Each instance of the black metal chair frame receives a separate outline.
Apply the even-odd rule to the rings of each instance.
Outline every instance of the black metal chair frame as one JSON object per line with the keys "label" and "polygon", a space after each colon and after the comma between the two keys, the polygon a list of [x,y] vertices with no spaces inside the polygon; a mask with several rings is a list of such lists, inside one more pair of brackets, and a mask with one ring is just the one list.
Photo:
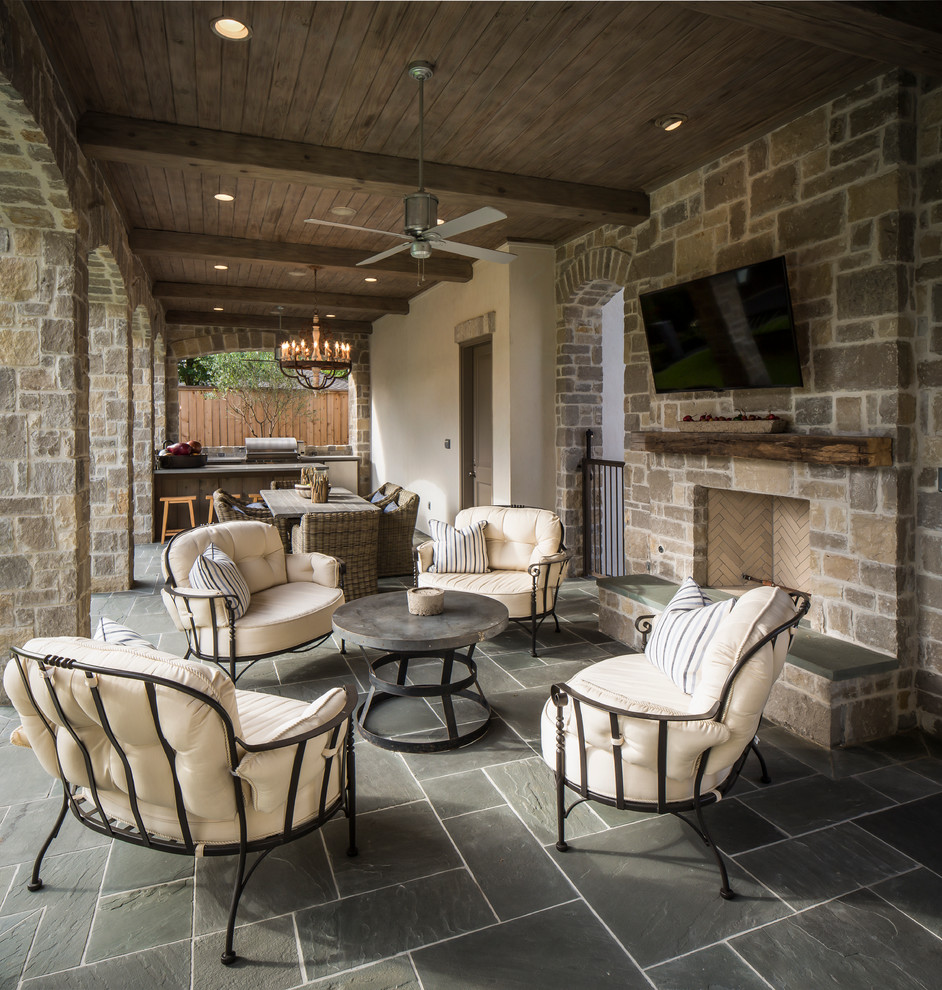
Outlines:
{"label": "black metal chair frame", "polygon": [[[221,962],[227,966],[237,959],[233,946],[235,921],[242,893],[259,864],[274,849],[311,833],[342,811],[348,819],[348,856],[357,855],[355,819],[355,772],[353,726],[357,695],[355,688],[345,685],[346,699],[342,712],[314,730],[257,746],[236,737],[231,719],[220,703],[206,694],[175,681],[137,672],[103,668],[56,656],[41,656],[13,647],[13,659],[33,705],[48,732],[55,738],[56,732],[36,701],[23,662],[36,662],[43,673],[51,701],[64,727],[82,753],[91,797],[79,794],[79,785],[69,782],[56,755],[63,792],[62,804],[53,827],[37,855],[27,889],[38,892],[44,886],[39,873],[44,855],[58,834],[68,809],[83,826],[113,839],[174,854],[210,856],[238,855]],[[227,757],[239,822],[239,842],[204,844],[194,840],[175,767],[175,753],[161,730],[155,686],[163,686],[193,697],[214,710],[224,730]],[[136,786],[128,758],[112,730],[98,686],[98,678],[124,678],[144,682],[154,726],[164,752],[173,781],[177,818],[183,840],[149,835],[140,812]],[[101,724],[121,761],[128,787],[128,797],[135,822],[134,826],[109,817],[102,808],[89,751],[66,717],[47,671],[57,667],[85,672]],[[238,746],[248,753],[269,751],[297,745],[286,798],[283,830],[272,836],[248,840],[243,782],[236,774]],[[298,825],[292,823],[307,740],[330,733],[328,749],[337,749],[337,755],[326,756],[317,816]],[[341,795],[328,805],[327,794],[333,758],[341,761]],[[344,745],[338,746],[340,728],[347,721]],[[259,853],[253,863],[245,869],[249,853]]]}
{"label": "black metal chair frame", "polygon": [[[790,595],[797,608],[795,616],[765,635],[745,653],[728,675],[718,700],[708,712],[696,715],[674,715],[639,712],[605,706],[581,694],[566,683],[552,685],[550,691],[556,710],[556,758],[557,850],[564,853],[568,848],[565,833],[565,821],[576,806],[590,800],[618,809],[672,814],[691,828],[712,852],[721,874],[720,894],[725,900],[734,898],[723,858],[713,842],[703,815],[703,808],[714,803],[733,787],[750,752],[754,752],[760,763],[763,783],[770,782],[764,759],[759,751],[757,737],[750,740],[724,780],[705,794],[701,794],[701,784],[711,749],[706,749],[699,758],[694,783],[693,797],[682,801],[667,801],[666,796],[666,775],[668,732],[671,723],[719,721],[725,714],[729,696],[736,679],[747,663],[768,643],[774,645],[780,635],[787,633],[790,642],[796,627],[810,606],[809,596],[795,591]],[[658,795],[656,801],[633,801],[624,799],[619,717],[628,717],[658,722],[658,739],[656,763]],[[593,792],[587,786],[587,765],[582,707],[584,705],[609,715],[616,791],[615,798]],[[566,779],[565,729],[564,711],[571,702],[573,706],[580,754],[580,785]],[[635,624],[645,637],[651,628],[651,616],[640,616]],[[567,808],[565,803],[567,788],[581,795]],[[682,813],[691,811],[696,814],[696,824]]]}
{"label": "black metal chair frame", "polygon": [[[177,604],[178,611],[186,620],[185,634],[187,641],[187,649],[183,658],[195,657],[200,660],[214,663],[227,673],[234,683],[252,666],[260,660],[291,653],[302,653],[322,644],[332,636],[332,630],[321,636],[288,649],[282,649],[260,654],[236,655],[236,610],[238,602],[235,596],[198,589],[177,587],[169,559],[169,551],[175,539],[193,530],[188,530],[171,538],[164,551],[164,561],[169,575],[163,589],[177,602],[182,601],[183,607]],[[199,631],[190,604],[190,600],[210,603],[210,610],[212,617],[212,654],[203,652],[195,645],[200,641]],[[222,601],[226,609],[229,650],[228,656],[221,656],[219,648],[221,631],[218,622],[215,601]],[[338,559],[340,574],[339,588],[343,591],[346,566],[344,561]],[[240,671],[236,673],[236,664],[245,664]]]}

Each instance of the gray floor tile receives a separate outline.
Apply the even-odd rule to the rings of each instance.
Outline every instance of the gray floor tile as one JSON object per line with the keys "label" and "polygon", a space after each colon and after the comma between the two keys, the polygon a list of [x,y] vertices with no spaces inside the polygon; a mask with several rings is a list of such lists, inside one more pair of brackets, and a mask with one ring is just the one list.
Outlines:
{"label": "gray floor tile", "polygon": [[654,819],[578,839],[557,859],[573,883],[640,965],[647,967],[703,947],[747,929],[773,921],[791,912],[779,899],[730,862],[730,883],[737,896],[729,902],[719,898],[720,877],[714,858],[692,830],[669,815]]}
{"label": "gray floor tile", "polygon": [[15,884],[7,898],[4,910],[13,913],[43,908],[44,913],[26,965],[25,977],[33,977],[76,966],[81,963],[101,884],[107,848],[88,849],[81,855],[46,856],[41,874],[45,886],[39,891],[31,892],[26,889],[25,882]]}
{"label": "gray floor tile", "polygon": [[502,797],[482,770],[474,770],[425,781],[422,786],[438,816],[446,820],[455,816],[491,808],[505,803]]}
{"label": "gray floor tile", "polygon": [[23,984],[24,990],[106,990],[127,990],[131,987],[144,988],[184,988],[190,986],[190,945],[188,941],[170,944],[90,965],[29,980]]}
{"label": "gray floor tile", "polygon": [[739,799],[747,806],[790,835],[794,835],[820,828],[885,807],[891,803],[889,798],[854,779],[832,779],[819,775],[742,795]]}
{"label": "gray floor tile", "polygon": [[223,933],[219,932],[195,939],[193,945],[193,990],[213,990],[218,987],[227,990],[284,990],[302,983],[298,944],[292,916],[275,918],[235,928],[233,946],[238,958],[232,965],[223,966],[219,960],[224,946]]}
{"label": "gray floor tile", "polygon": [[912,761],[905,765],[905,769],[918,773],[937,783],[942,784],[942,759],[933,757]]}
{"label": "gray floor tile", "polygon": [[351,972],[323,978],[316,983],[316,990],[421,990],[415,971],[408,957],[395,957]]}
{"label": "gray floor tile", "polygon": [[703,810],[707,826],[714,841],[724,853],[735,854],[784,839],[786,834],[737,800],[728,798]]}
{"label": "gray floor tile", "polygon": [[423,791],[407,767],[401,755],[375,746],[358,736],[355,743],[356,791],[356,804],[358,814],[396,806],[423,799]]}
{"label": "gray floor tile", "polygon": [[126,842],[116,841],[112,846],[105,873],[102,894],[106,895],[152,885],[190,878],[195,875],[195,860],[192,856],[177,855],[136,846]]}
{"label": "gray floor tile", "polygon": [[938,840],[939,823],[942,819],[942,795],[936,795],[861,818],[858,822],[860,826],[937,873],[942,873],[942,845]]}
{"label": "gray floor tile", "polygon": [[852,823],[846,823],[777,843],[736,857],[737,861],[797,911],[913,868],[915,864],[911,860]]}
{"label": "gray floor tile", "polygon": [[485,768],[526,758],[533,752],[500,718],[493,718],[486,734],[472,744],[459,749],[430,754],[404,754],[404,759],[419,781],[472,769]]}
{"label": "gray floor tile", "polygon": [[495,987],[505,990],[573,990],[578,987],[609,988],[624,990],[647,988],[649,984],[617,943],[582,903],[558,907],[413,953],[412,958],[425,990],[474,990]]}
{"label": "gray floor tile", "polygon": [[[525,668],[518,671],[514,675],[525,688],[544,688],[549,696],[549,687],[555,683],[563,683],[590,664],[591,660],[568,660],[552,663],[548,655],[543,658],[546,662],[544,667]],[[600,650],[597,659],[603,657]]]}
{"label": "gray floor tile", "polygon": [[41,911],[35,910],[7,916],[0,916],[0,987],[4,990],[15,990],[19,985],[20,978],[37,928],[41,919]]}
{"label": "gray floor tile", "polygon": [[[242,893],[236,924],[246,924],[326,902],[336,898],[337,892],[319,832],[314,832],[294,842],[275,848],[260,865]],[[194,932],[200,934],[223,929],[227,921],[237,860],[234,856],[200,858],[197,869]]]}
{"label": "gray floor tile", "polygon": [[407,883],[398,884],[299,913],[297,919],[307,976],[311,980],[369,963],[497,923],[496,919],[470,875],[463,868]]}
{"label": "gray floor tile", "polygon": [[61,794],[61,785],[58,778],[53,778],[42,766],[31,750],[5,742],[0,748],[0,774],[4,780],[3,799],[4,804],[43,799],[54,793]]}
{"label": "gray floor tile", "polygon": [[647,974],[653,981],[658,990],[698,990],[703,987],[712,990],[768,990],[768,984],[726,944],[719,944],[686,955],[648,970]]}
{"label": "gray floor tile", "polygon": [[759,734],[761,738],[772,744],[783,747],[794,757],[805,763],[817,773],[836,779],[878,768],[893,763],[891,758],[875,750],[862,747],[853,747],[830,750],[797,738],[778,726],[763,721]]}
{"label": "gray floor tile", "polygon": [[525,740],[538,743],[541,735],[541,714],[549,696],[548,691],[541,687],[528,690],[518,687],[513,690],[489,696],[492,707],[511,727],[519,735]]}
{"label": "gray floor tile", "polygon": [[573,899],[577,894],[546,852],[511,810],[505,807],[465,815],[449,820],[446,826],[466,863],[500,919],[504,921]]}
{"label": "gray floor tile", "polygon": [[335,878],[342,898],[385,886],[402,883],[460,867],[461,861],[441,823],[427,802],[423,801],[361,816],[357,820],[357,842],[359,854],[353,858],[346,855],[347,844],[346,823],[336,820],[329,823],[322,830],[330,855]]}
{"label": "gray floor tile", "polygon": [[[556,843],[556,794],[553,774],[541,759],[532,758],[525,761],[489,768],[486,772],[489,778],[508,803],[536,836],[541,843]],[[576,838],[604,830],[606,826],[598,815],[594,813],[594,806],[581,804],[571,812],[566,824],[566,838]],[[572,800],[573,796],[568,794],[567,802]]]}
{"label": "gray floor tile", "polygon": [[192,930],[193,900],[193,880],[183,880],[100,898],[91,931],[85,957],[88,963],[125,954],[132,947],[135,951],[189,938]]}
{"label": "gray floor tile", "polygon": [[904,766],[894,766],[871,771],[858,775],[856,779],[896,801],[902,803],[931,795],[942,790],[942,781],[934,781]]}
{"label": "gray floor tile", "polygon": [[806,990],[810,987],[826,987],[836,990],[860,990],[865,987],[908,988],[929,988],[939,986],[938,962],[941,943],[937,938],[869,891],[858,891],[758,931],[733,939],[730,944],[777,990]]}
{"label": "gray floor tile", "polygon": [[[43,801],[27,802],[10,807],[3,815],[0,833],[0,865],[22,863],[32,865],[55,821],[61,806],[61,798],[57,796]],[[50,846],[47,856],[57,856],[69,852],[110,845],[109,839],[81,825],[68,813],[57,837]]]}
{"label": "gray floor tile", "polygon": [[939,907],[942,902],[942,878],[926,869],[921,868],[872,886],[872,890],[903,913],[925,927],[936,935],[942,938],[942,917]]}

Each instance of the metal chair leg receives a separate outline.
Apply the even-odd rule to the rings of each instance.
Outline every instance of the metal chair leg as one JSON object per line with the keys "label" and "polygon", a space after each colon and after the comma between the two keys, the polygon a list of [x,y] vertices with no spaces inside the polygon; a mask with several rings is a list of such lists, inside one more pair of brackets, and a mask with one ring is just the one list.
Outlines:
{"label": "metal chair leg", "polygon": [[767,766],[758,745],[758,738],[754,737],[750,743],[749,747],[757,758],[760,764],[761,771],[760,782],[764,784],[771,783],[771,778],[768,772]]}
{"label": "metal chair leg", "polygon": [[348,843],[347,855],[352,858],[358,854],[358,849],[356,843],[356,804],[355,781],[355,769],[353,719],[351,718],[347,735],[347,781],[346,788],[347,792],[346,809],[348,820]]}
{"label": "metal chair leg", "polygon": [[233,948],[234,931],[235,921],[242,892],[244,888],[246,853],[244,847],[239,854],[239,861],[236,873],[227,924],[224,951],[221,956],[221,962],[225,965],[231,965],[237,958]]}
{"label": "metal chair leg", "polygon": [[705,821],[699,801],[696,801],[694,808],[699,825],[699,830],[689,821],[680,814],[675,815],[698,833],[707,847],[711,849],[721,875],[721,881],[720,895],[727,900],[731,900],[736,896],[730,886],[727,869],[722,856],[712,839]]}
{"label": "metal chair leg", "polygon": [[26,885],[29,891],[34,892],[43,888],[43,883],[39,875],[43,858],[50,845],[57,835],[65,818],[68,806],[68,793],[63,783],[63,799],[59,813],[52,829],[40,850],[34,863],[30,882]]}

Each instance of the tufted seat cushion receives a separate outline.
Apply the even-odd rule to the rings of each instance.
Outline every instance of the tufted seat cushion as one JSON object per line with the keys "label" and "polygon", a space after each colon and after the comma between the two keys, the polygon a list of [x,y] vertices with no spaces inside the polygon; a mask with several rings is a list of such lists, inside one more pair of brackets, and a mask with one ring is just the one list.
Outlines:
{"label": "tufted seat cushion", "polygon": [[532,579],[526,571],[513,570],[511,571],[494,571],[482,574],[448,573],[421,573],[418,577],[418,587],[431,587],[448,591],[460,591],[485,595],[504,605],[511,616],[530,615]]}

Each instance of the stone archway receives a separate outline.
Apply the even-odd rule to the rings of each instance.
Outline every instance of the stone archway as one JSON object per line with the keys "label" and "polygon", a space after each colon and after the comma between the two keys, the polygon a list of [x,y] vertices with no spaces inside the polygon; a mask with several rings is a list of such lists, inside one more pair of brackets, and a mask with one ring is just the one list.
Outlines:
{"label": "stone archway", "polygon": [[128,316],[128,298],[120,271],[110,250],[102,245],[90,253],[88,259],[89,291],[89,447],[91,558],[92,592],[104,592],[128,589],[133,581],[131,494],[132,430],[130,331]]}
{"label": "stone archway", "polygon": [[87,373],[87,324],[83,301],[85,277],[84,261],[77,256],[76,223],[68,189],[42,130],[6,78],[0,77],[0,131],[3,135],[5,177],[0,197],[0,489],[0,653],[37,635],[86,633],[89,613],[88,454],[85,426],[88,408]]}
{"label": "stone archway", "polygon": [[557,269],[557,362],[555,412],[557,431],[556,456],[556,505],[565,528],[567,546],[574,552],[572,567],[573,573],[582,573],[582,553],[583,543],[581,463],[585,452],[585,430],[594,430],[596,443],[601,441],[602,406],[602,307],[627,284],[630,255],[614,247],[600,247],[585,251]]}

